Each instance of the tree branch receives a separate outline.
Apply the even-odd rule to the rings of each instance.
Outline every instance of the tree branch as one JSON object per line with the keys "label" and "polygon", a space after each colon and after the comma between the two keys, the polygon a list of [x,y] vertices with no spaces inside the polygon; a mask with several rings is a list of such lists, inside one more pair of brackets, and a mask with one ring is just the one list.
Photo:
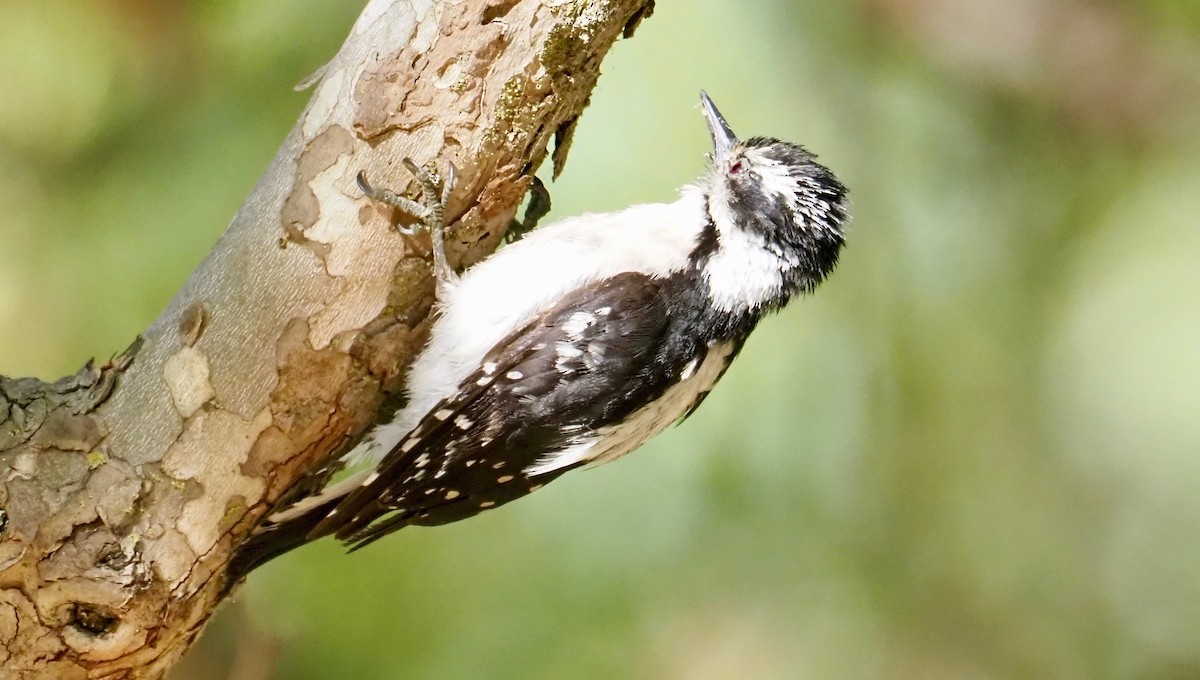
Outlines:
{"label": "tree branch", "polygon": [[495,0],[481,1],[371,0],[335,58],[319,73],[311,102],[220,241],[138,343],[103,367],[89,366],[51,385],[32,379],[0,379],[0,656],[4,678],[158,678],[180,657],[229,589],[223,574],[232,550],[281,495],[354,439],[400,393],[406,365],[421,344],[433,298],[427,237],[402,238],[393,227],[396,216],[364,200],[353,177],[362,169],[378,184],[401,190],[409,180],[398,161],[407,156],[444,168],[452,159],[461,171],[451,206],[450,256],[465,266],[496,247],[553,138],[555,173],[562,170],[572,129],[598,77],[600,61],[616,39],[652,8],[652,0]]}

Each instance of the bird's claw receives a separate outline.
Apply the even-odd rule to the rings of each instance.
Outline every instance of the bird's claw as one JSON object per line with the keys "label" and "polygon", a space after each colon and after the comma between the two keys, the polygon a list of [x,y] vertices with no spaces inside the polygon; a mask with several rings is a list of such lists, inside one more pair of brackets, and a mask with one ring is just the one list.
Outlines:
{"label": "bird's claw", "polygon": [[408,227],[397,225],[397,230],[402,234],[410,236],[425,230],[431,234],[436,273],[440,287],[453,282],[457,278],[447,259],[444,246],[444,234],[447,205],[457,179],[457,170],[453,163],[449,163],[447,172],[439,190],[437,177],[417,164],[410,158],[403,158],[402,163],[416,179],[421,190],[422,198],[421,202],[397,194],[389,190],[372,186],[361,170],[356,179],[359,187],[368,198],[398,208],[420,220],[420,226]]}

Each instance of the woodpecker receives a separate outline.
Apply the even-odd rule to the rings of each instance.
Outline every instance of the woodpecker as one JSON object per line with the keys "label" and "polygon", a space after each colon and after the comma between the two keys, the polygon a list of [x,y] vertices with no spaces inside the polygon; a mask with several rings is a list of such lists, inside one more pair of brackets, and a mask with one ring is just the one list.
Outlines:
{"label": "woodpecker", "polygon": [[444,253],[444,207],[453,189],[453,165],[440,191],[430,174],[405,161],[423,190],[422,204],[358,180],[366,199],[399,207],[421,218],[433,241],[437,305],[429,342],[409,371],[406,404],[366,434],[345,459],[370,463],[364,470],[270,516],[243,548],[244,571],[303,542],[331,534],[355,550],[407,525],[437,525],[460,520],[528,494],[573,469],[613,461],[695,411],[732,362],[759,321],[802,293],[811,293],[835,268],[844,240],[846,190],[833,173],[801,146],[765,136],[739,140],[709,97],[701,91],[701,104],[714,145],[706,173],[671,203],[638,205],[617,212],[576,216],[535,230],[458,276]]}

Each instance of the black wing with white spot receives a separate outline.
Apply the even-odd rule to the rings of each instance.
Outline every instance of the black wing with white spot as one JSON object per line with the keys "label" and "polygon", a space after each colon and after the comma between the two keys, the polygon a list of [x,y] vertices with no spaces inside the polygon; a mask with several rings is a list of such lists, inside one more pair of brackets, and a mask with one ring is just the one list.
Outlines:
{"label": "black wing with white spot", "polygon": [[442,401],[382,460],[363,486],[351,493],[313,530],[313,536],[331,532],[358,548],[408,524],[433,525],[456,521],[523,496],[588,460],[576,460],[530,470],[558,454],[589,442],[600,428],[618,422],[665,391],[671,378],[690,362],[702,360],[708,346],[701,340],[683,341],[673,327],[666,281],[628,272],[577,291],[506,338],[486,356],[480,368],[464,381],[456,394]]}

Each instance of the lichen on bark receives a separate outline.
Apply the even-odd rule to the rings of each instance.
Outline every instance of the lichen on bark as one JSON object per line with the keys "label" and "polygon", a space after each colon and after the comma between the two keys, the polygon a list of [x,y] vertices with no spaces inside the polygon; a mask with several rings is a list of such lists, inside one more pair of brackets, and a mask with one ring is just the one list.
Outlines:
{"label": "lichen on bark", "polygon": [[608,48],[651,6],[650,0],[492,1],[370,0],[342,48],[321,72],[308,107],[219,243],[137,344],[117,358],[55,382],[0,377],[0,678],[158,677],[178,659],[231,588],[224,571],[232,551],[276,501],[360,436],[366,425],[401,400],[405,369],[424,339],[433,298],[427,237],[402,237],[393,227],[401,216],[365,201],[353,181],[358,170],[400,192],[408,181],[399,161],[407,156],[443,169],[451,160],[459,167],[459,186],[450,203],[452,260],[464,267],[486,256],[500,241],[551,141],[557,138],[556,169],[561,169],[572,128],[584,108]]}

